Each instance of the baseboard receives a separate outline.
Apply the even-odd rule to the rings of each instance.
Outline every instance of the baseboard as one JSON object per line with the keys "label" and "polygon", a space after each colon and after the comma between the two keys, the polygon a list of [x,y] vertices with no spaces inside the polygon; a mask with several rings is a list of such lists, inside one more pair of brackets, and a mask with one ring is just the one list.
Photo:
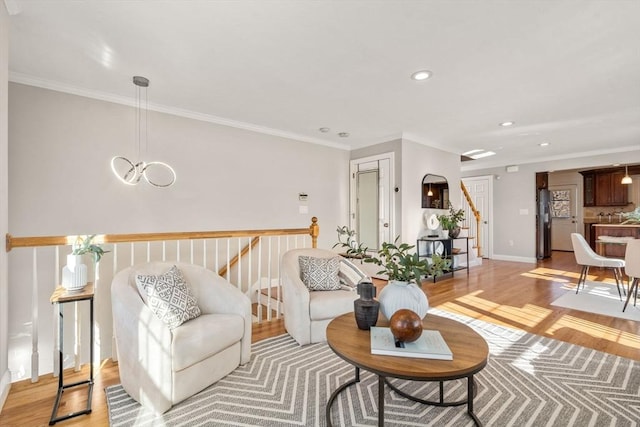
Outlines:
{"label": "baseboard", "polygon": [[531,263],[535,264],[538,260],[534,257],[521,257],[506,255],[502,255],[494,254],[492,258],[494,260],[509,261],[527,263]]}
{"label": "baseboard", "polygon": [[0,413],[8,396],[11,386],[11,374],[9,370],[6,370],[2,376],[0,380]]}

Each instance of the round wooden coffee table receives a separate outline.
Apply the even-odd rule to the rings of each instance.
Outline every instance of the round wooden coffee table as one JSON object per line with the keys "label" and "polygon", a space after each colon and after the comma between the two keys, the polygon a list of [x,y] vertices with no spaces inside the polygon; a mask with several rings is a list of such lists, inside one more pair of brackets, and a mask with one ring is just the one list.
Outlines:
{"label": "round wooden coffee table", "polygon": [[[483,425],[473,411],[473,400],[475,388],[474,375],[486,366],[489,350],[486,341],[476,332],[468,326],[454,320],[427,313],[423,323],[424,329],[439,330],[453,354],[452,361],[377,355],[371,354],[370,341],[370,331],[360,330],[356,325],[354,313],[348,313],[334,319],[327,327],[326,334],[329,347],[340,357],[356,367],[354,379],[342,385],[331,394],[326,406],[327,426],[332,426],[330,415],[332,405],[338,394],[348,387],[360,381],[360,368],[378,375],[378,426],[384,426],[384,389],[385,383],[399,394],[409,399],[425,404],[440,406],[457,406],[466,404],[468,413],[478,426]],[[387,378],[397,378],[418,381],[438,381],[440,385],[439,401],[429,401],[412,396],[398,389],[387,381]],[[467,377],[467,398],[460,401],[444,402],[444,381],[455,380]],[[387,326],[388,322],[383,319],[375,326]]]}

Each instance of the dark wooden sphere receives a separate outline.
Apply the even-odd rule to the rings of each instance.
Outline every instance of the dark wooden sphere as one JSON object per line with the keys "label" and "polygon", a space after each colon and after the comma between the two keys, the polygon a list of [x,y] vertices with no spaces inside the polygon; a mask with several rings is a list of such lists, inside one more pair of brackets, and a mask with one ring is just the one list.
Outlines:
{"label": "dark wooden sphere", "polygon": [[421,336],[423,329],[422,320],[417,313],[407,309],[400,309],[394,313],[391,317],[389,326],[393,335],[397,341],[404,342],[412,342],[416,340]]}

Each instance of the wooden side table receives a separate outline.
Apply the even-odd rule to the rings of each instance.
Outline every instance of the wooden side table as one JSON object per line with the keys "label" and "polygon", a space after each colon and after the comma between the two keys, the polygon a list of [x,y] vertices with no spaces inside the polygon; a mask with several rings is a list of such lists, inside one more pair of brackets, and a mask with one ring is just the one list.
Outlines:
{"label": "wooden side table", "polygon": [[[94,287],[93,283],[88,283],[83,289],[77,292],[69,292],[61,286],[57,286],[50,298],[51,304],[58,304],[59,318],[59,369],[58,390],[49,425],[53,425],[57,422],[78,416],[91,413],[92,394],[94,381],[93,366],[94,351],[93,347],[94,335]],[[90,374],[88,379],[68,384],[64,384],[63,353],[64,335],[63,337],[64,325],[63,304],[77,301],[89,301],[90,309]],[[86,409],[79,411],[73,412],[60,416],[57,415],[61,398],[65,389],[75,387],[82,385],[88,385],[88,396]]]}

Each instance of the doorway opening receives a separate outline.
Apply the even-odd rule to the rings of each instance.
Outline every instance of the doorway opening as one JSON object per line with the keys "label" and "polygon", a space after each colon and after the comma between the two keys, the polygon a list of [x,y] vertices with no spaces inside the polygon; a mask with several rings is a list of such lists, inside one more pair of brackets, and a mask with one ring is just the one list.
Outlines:
{"label": "doorway opening", "polygon": [[350,166],[350,228],[356,231],[357,241],[371,250],[378,250],[383,242],[390,242],[394,232],[393,211],[393,168],[394,152],[352,160]]}

